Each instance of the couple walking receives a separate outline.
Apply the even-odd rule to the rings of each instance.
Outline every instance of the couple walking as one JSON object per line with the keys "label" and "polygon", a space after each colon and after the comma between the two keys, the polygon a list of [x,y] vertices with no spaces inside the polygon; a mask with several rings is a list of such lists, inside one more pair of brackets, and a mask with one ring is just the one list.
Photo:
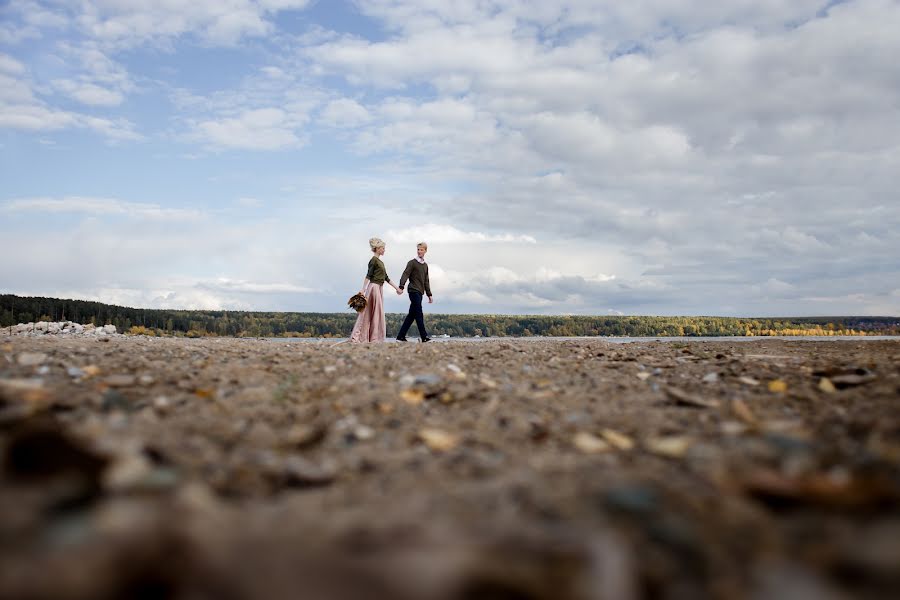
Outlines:
{"label": "couple walking", "polygon": [[429,304],[433,302],[428,272],[428,266],[424,259],[429,246],[424,242],[417,243],[417,256],[408,262],[397,287],[391,282],[381,258],[385,252],[385,244],[380,238],[370,238],[369,243],[373,255],[368,264],[368,270],[360,292],[367,299],[366,307],[359,315],[350,337],[349,342],[385,342],[386,330],[382,288],[384,283],[389,284],[401,296],[408,280],[410,308],[396,339],[402,342],[407,341],[406,335],[414,320],[422,342],[430,341],[425,328],[422,307],[423,296],[427,296]]}

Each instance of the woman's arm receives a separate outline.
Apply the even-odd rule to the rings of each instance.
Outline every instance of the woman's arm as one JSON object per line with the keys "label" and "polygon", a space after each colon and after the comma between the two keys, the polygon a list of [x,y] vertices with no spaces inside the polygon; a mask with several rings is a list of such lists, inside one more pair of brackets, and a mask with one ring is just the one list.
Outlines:
{"label": "woman's arm", "polygon": [[364,277],[363,285],[360,291],[360,293],[364,295],[365,296],[370,283],[370,280],[367,276],[365,279]]}

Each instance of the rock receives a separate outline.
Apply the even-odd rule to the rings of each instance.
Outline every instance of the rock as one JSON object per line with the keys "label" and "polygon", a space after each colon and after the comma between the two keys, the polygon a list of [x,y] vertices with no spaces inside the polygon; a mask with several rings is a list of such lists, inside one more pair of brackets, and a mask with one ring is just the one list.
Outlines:
{"label": "rock", "polygon": [[442,430],[435,428],[424,428],[418,431],[418,438],[428,446],[432,450],[442,452],[450,450],[458,445],[458,440],[457,436]]}
{"label": "rock", "polygon": [[336,471],[332,468],[318,465],[298,456],[290,456],[282,462],[282,475],[284,484],[291,487],[306,487],[327,485],[333,482],[336,476]]}
{"label": "rock", "polygon": [[103,328],[104,333],[109,334],[107,335],[115,334],[117,330],[115,325],[109,324],[108,325],[104,325]]}
{"label": "rock", "polygon": [[291,427],[284,436],[282,446],[299,449],[306,449],[316,446],[324,440],[327,434],[327,427],[319,424],[304,424]]}
{"label": "rock", "polygon": [[111,387],[129,387],[134,386],[136,382],[136,378],[134,375],[126,374],[115,374],[107,376],[104,380],[105,384]]}
{"label": "rock", "polygon": [[643,445],[649,451],[653,453],[672,458],[683,458],[693,443],[693,440],[684,436],[664,436],[662,437],[652,438],[644,441]]}
{"label": "rock", "polygon": [[767,387],[770,392],[777,393],[784,393],[787,391],[788,387],[787,383],[780,379],[776,379],[769,382]]}
{"label": "rock", "polygon": [[406,389],[401,392],[401,399],[408,404],[413,405],[419,405],[424,401],[425,395],[423,391],[418,389]]}
{"label": "rock", "polygon": [[819,382],[817,387],[821,391],[828,394],[834,393],[838,390],[830,379],[826,377],[822,377]]}
{"label": "rock", "polygon": [[67,370],[67,374],[71,377],[77,379],[81,378],[86,376],[86,372],[78,367],[68,367]]}
{"label": "rock", "polygon": [[359,425],[353,429],[353,436],[358,440],[363,441],[371,439],[375,436],[375,431],[370,427],[363,425]]}
{"label": "rock", "polygon": [[644,371],[640,371],[642,372],[637,373],[637,378],[641,380],[641,381],[645,381],[651,377],[651,373]]}
{"label": "rock", "polygon": [[26,352],[18,355],[17,362],[20,366],[30,367],[31,366],[37,366],[42,364],[47,360],[48,356],[44,353],[30,352]]}
{"label": "rock", "polygon": [[714,372],[710,372],[703,377],[702,380],[705,383],[715,383],[719,381],[719,377],[718,373]]}

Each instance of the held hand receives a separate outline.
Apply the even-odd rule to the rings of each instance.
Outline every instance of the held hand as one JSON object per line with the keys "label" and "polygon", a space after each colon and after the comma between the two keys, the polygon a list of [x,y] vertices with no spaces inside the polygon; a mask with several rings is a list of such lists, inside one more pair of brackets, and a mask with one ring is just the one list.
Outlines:
{"label": "held hand", "polygon": [[397,295],[402,295],[403,293],[402,289],[398,288],[396,290]]}
{"label": "held hand", "polygon": [[428,299],[429,304],[433,303],[433,297],[431,296],[429,296]]}

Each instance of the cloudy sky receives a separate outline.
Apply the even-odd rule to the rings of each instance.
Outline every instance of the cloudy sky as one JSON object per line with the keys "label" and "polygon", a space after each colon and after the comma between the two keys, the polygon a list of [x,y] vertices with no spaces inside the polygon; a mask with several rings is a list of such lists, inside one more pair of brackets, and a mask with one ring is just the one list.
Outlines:
{"label": "cloudy sky", "polygon": [[[0,292],[88,299],[139,307],[212,308],[338,312],[362,282],[373,234],[387,240],[387,270],[396,280],[420,239],[428,242],[436,312],[482,313],[768,315],[900,314],[900,3],[896,0],[630,0],[5,0],[0,12]],[[387,298],[388,312],[406,311],[404,298]]]}

